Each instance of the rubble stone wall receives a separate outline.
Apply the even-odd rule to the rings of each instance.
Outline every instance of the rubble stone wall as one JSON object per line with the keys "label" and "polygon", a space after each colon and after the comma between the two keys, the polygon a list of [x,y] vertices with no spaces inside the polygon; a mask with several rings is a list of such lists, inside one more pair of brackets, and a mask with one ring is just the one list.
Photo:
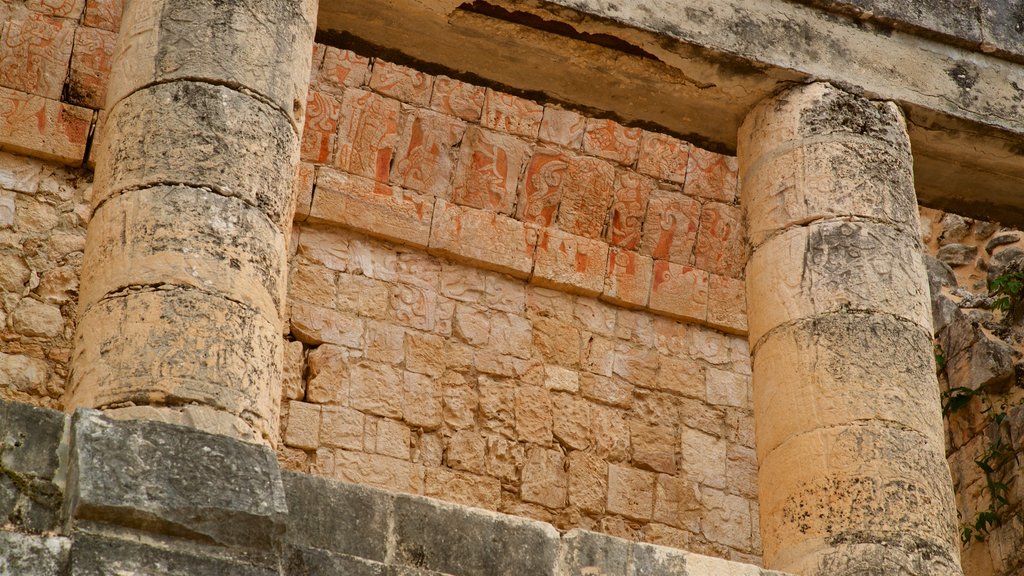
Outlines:
{"label": "rubble stone wall", "polygon": [[[1024,233],[985,221],[968,219],[951,213],[921,209],[921,237],[926,247],[936,335],[936,353],[940,358],[939,383],[945,393],[947,458],[951,469],[964,542],[962,560],[966,575],[1014,575],[1024,570],[1024,478],[1019,453],[1024,450],[1024,392],[1021,365],[1024,342],[1021,337],[1019,307],[1004,311],[992,305],[997,297],[990,294],[990,282],[1009,272],[1019,271],[1024,251]],[[972,529],[980,515],[991,509],[995,498],[998,520],[985,534]],[[992,449],[1018,453],[1000,467]],[[952,394],[966,399],[960,408],[949,408]],[[1005,492],[989,487],[989,479],[1006,485]],[[987,479],[983,465],[996,469]],[[1006,414],[1005,419],[997,423],[997,414]],[[1006,503],[998,503],[999,496],[1006,498]]]}

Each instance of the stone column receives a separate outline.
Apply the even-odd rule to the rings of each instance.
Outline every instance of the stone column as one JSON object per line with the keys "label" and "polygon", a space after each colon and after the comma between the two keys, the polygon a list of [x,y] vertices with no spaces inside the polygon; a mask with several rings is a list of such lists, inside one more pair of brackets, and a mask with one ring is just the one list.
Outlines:
{"label": "stone column", "polygon": [[107,98],[107,115],[97,141],[97,164],[80,291],[79,318],[66,406],[102,408],[114,416],[152,418],[184,423],[253,440],[275,441],[278,423],[282,353],[282,307],[285,294],[286,238],[293,211],[292,193],[309,76],[317,0],[126,0]]}
{"label": "stone column", "polygon": [[765,566],[801,575],[961,575],[955,512],[950,474],[944,455],[944,433],[933,356],[931,320],[926,273],[922,263],[910,149],[904,119],[896,104],[870,101],[822,82],[794,88],[755,107],[741,128],[738,141],[742,194],[753,252],[747,267],[749,334],[753,359],[755,425],[759,472],[761,525]]}

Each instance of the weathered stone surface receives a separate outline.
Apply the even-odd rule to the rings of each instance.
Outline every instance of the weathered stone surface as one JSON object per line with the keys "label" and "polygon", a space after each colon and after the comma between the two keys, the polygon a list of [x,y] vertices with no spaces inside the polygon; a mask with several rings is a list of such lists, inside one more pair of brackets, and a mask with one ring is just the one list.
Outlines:
{"label": "weathered stone surface", "polygon": [[895,422],[935,441],[941,441],[943,434],[931,339],[924,329],[887,315],[851,314],[838,313],[819,316],[782,327],[770,334],[756,350],[753,367],[758,380],[754,390],[755,417],[757,424],[757,448],[762,461],[777,447],[790,438],[820,428],[873,420]]}
{"label": "weathered stone surface", "polygon": [[374,236],[419,247],[427,247],[434,208],[434,201],[432,197],[328,169],[320,169],[309,217],[310,222],[328,222]]}
{"label": "weathered stone surface", "polygon": [[397,496],[394,502],[394,561],[401,564],[412,565],[441,572],[470,576],[494,576],[528,574],[541,576],[553,574],[559,543],[558,533],[549,525],[514,517],[502,516],[409,496]]}
{"label": "weathered stone surface", "polygon": [[604,242],[570,234],[553,228],[546,228],[541,231],[536,250],[536,261],[533,271],[532,281],[538,285],[583,294],[589,296],[597,296],[603,290],[608,256],[608,245]]}
{"label": "weathered stone surface", "polygon": [[946,359],[945,368],[951,387],[963,387],[975,390],[986,388],[994,390],[1003,390],[1014,382],[1015,376],[1014,360],[1019,354],[1012,346],[987,334],[977,322],[961,312],[957,311],[949,322],[938,335],[942,351]]}
{"label": "weathered stone surface", "polygon": [[102,536],[79,532],[75,534],[70,557],[70,576],[104,576],[110,574],[150,574],[154,576],[218,576],[229,574],[240,576],[278,576],[276,567],[252,565],[243,559],[235,560],[212,554],[207,550],[178,545],[173,547],[150,545],[136,540]]}
{"label": "weathered stone surface", "polygon": [[385,564],[314,548],[305,548],[293,547],[286,550],[282,564],[282,573],[286,576],[385,576],[388,569]]}
{"label": "weathered stone surface", "polygon": [[381,562],[385,561],[388,529],[388,516],[391,510],[391,497],[380,491],[362,486],[346,484],[306,475],[284,472],[282,477],[287,498],[288,518],[287,540],[291,545],[315,548]]}
{"label": "weathered stone surface", "polygon": [[[959,562],[959,545],[956,538],[956,520],[953,508],[939,503],[952,503],[952,492],[941,439],[935,440],[881,421],[873,421],[820,429],[791,438],[762,461],[760,471],[762,477],[774,479],[763,487],[761,498],[763,539],[766,565],[792,572],[819,564],[819,558],[833,555],[833,549],[846,543],[875,542],[897,550],[896,554],[929,558],[937,570],[920,572],[930,574],[956,574]],[[858,566],[873,565],[875,561],[871,555],[849,561]]]}
{"label": "weathered stone surface", "polygon": [[803,143],[794,149],[777,152],[767,152],[748,169],[743,185],[744,202],[747,210],[751,242],[756,247],[777,231],[795,225],[842,216],[858,216],[888,223],[895,228],[912,233],[917,227],[917,206],[909,153],[901,154],[891,147],[868,141],[858,135],[832,141]]}
{"label": "weathered stone surface", "polygon": [[61,413],[32,407],[21,403],[0,401],[0,517],[1,521],[32,532],[53,531],[57,526],[63,491],[63,479],[60,474],[60,466],[64,464],[60,447],[67,418]]}
{"label": "weathered stone surface", "polygon": [[567,576],[578,576],[592,574],[626,574],[630,564],[632,542],[602,534],[576,529],[569,532],[562,537],[559,561],[559,574]]}
{"label": "weathered stone surface", "polygon": [[[97,142],[97,166],[92,203],[94,209],[110,197],[126,190],[158,185],[175,184],[209,188],[221,195],[235,197],[258,209],[283,230],[291,219],[293,182],[299,155],[299,141],[287,119],[258,99],[225,87],[198,82],[175,82],[155,85],[135,92],[111,108]],[[191,146],[182,146],[181,142],[192,142]]]}
{"label": "weathered stone surface", "polygon": [[68,538],[57,536],[31,536],[12,532],[0,531],[0,574],[15,576],[52,576],[65,573],[68,565],[71,542]]}
{"label": "weathered stone surface", "polygon": [[80,305],[83,311],[110,294],[138,285],[176,285],[216,292],[272,316],[284,305],[285,236],[267,217],[240,199],[227,197],[203,189],[180,186],[159,186],[112,197],[98,208],[90,222],[82,271]]}
{"label": "weathered stone surface", "polygon": [[528,277],[533,267],[533,261],[537,240],[537,230],[498,213],[460,206],[438,199],[435,205],[435,212],[430,239],[430,250],[439,254],[466,261],[520,278]]}
{"label": "weathered stone surface", "polygon": [[[931,331],[931,312],[929,304],[927,278],[914,237],[894,230],[889,226],[864,222],[831,222],[790,229],[762,245],[751,257],[747,270],[748,294],[758,294],[750,302],[749,311],[750,341],[755,342],[772,329],[787,322],[839,310],[859,310],[886,313],[915,322],[927,331]],[[773,287],[761,290],[758,286]]]}
{"label": "weathered stone surface", "polygon": [[145,421],[112,421],[90,411],[79,411],[74,417],[68,492],[72,502],[69,512],[73,519],[118,523],[127,527],[207,542],[265,549],[279,544],[284,532],[287,509],[284,489],[274,453],[268,446],[248,443],[179,426]]}
{"label": "weathered stone surface", "polygon": [[940,248],[936,256],[938,260],[952,267],[960,267],[974,262],[978,252],[978,247],[961,244],[948,244]]}
{"label": "weathered stone surface", "polygon": [[49,376],[49,368],[43,360],[24,355],[16,355],[0,352],[0,381],[2,381],[13,390],[24,392],[39,392],[46,383]]}
{"label": "weathered stone surface", "polygon": [[282,353],[279,321],[223,298],[194,290],[160,289],[126,294],[99,302],[82,315],[78,328],[67,402],[71,406],[108,407],[124,402],[170,404],[198,402],[241,417],[259,434],[271,440],[276,435]]}
{"label": "weathered stone surface", "polygon": [[291,121],[297,134],[303,113],[310,76],[309,57],[315,26],[317,4],[316,0],[261,0],[254,4],[240,5],[234,2],[212,4],[194,0],[159,0],[150,2],[128,2],[122,17],[121,33],[115,56],[117,73],[112,76],[108,91],[108,108],[112,108],[123,99],[144,86],[176,80],[196,80],[244,88],[273,103],[276,114]]}
{"label": "weathered stone surface", "polygon": [[[936,298],[940,294],[943,287],[955,288],[958,285],[957,280],[952,270],[948,264],[932,256],[926,254],[922,256],[927,273],[929,284],[929,291],[932,298]],[[936,333],[940,327],[936,326]]]}
{"label": "weathered stone surface", "polygon": [[871,147],[884,146],[890,148],[897,158],[907,158],[910,144],[902,112],[894,103],[872,101],[845,91],[825,82],[816,82],[790,90],[784,99],[777,98],[765,100],[749,114],[738,134],[741,179],[746,182],[748,171],[760,161],[764,161],[782,149],[784,144],[807,139],[829,137],[840,140],[848,138],[850,142],[858,141]]}

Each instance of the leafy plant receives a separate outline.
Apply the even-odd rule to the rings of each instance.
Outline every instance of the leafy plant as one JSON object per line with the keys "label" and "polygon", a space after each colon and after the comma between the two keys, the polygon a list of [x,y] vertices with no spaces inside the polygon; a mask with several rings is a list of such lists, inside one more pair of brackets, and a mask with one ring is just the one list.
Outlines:
{"label": "leafy plant", "polygon": [[1014,304],[1020,301],[1021,294],[1024,289],[1024,271],[1009,271],[994,278],[989,285],[989,292],[990,296],[996,296],[992,303],[992,308],[1007,312],[1012,308]]}

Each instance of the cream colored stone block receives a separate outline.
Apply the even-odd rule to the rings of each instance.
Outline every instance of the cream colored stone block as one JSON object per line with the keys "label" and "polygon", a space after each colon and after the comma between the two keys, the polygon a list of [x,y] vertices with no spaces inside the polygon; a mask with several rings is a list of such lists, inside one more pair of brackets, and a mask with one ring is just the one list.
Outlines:
{"label": "cream colored stone block", "polygon": [[428,244],[434,207],[432,197],[405,190],[342,172],[322,168],[319,172],[317,184],[308,221],[337,224],[368,235],[423,248]]}
{"label": "cream colored stone block", "polygon": [[791,144],[809,139],[826,140],[859,140],[887,145],[903,157],[909,149],[909,140],[903,115],[898,106],[891,102],[875,102],[846,92],[828,83],[816,82],[791,89],[781,98],[766,99],[750,112],[738,132],[738,156],[740,163],[740,180],[745,181],[749,170],[758,160]]}
{"label": "cream colored stone block", "polygon": [[321,409],[319,405],[296,401],[290,401],[288,408],[288,417],[284,435],[284,445],[303,449],[314,450],[320,447],[321,417]]}
{"label": "cream colored stone block", "polygon": [[728,486],[727,469],[727,442],[723,439],[711,435],[704,432],[686,427],[682,427],[680,433],[682,456],[682,469],[687,472],[688,477],[704,485],[719,489],[724,489]]}
{"label": "cream colored stone block", "polygon": [[523,501],[536,503],[554,509],[558,509],[566,506],[568,490],[568,477],[562,452],[535,447],[529,450],[522,472],[521,496]]}
{"label": "cream colored stone block", "polygon": [[96,143],[97,164],[92,205],[94,210],[110,197],[126,190],[171,184],[206,187],[223,196],[236,197],[265,214],[282,232],[288,229],[293,214],[293,187],[299,151],[298,139],[287,119],[259,100],[226,87],[196,82],[176,82],[151,86],[134,93],[111,108]]}
{"label": "cream colored stone block", "polygon": [[518,278],[527,278],[532,270],[537,237],[536,229],[521,222],[497,213],[456,205],[439,198],[436,202],[430,240],[431,252],[458,260],[463,260],[487,269],[505,273]]}
{"label": "cream colored stone block", "polygon": [[401,391],[403,419],[412,426],[426,430],[433,430],[439,428],[442,422],[442,390],[433,377],[406,371],[403,375],[402,387]]}
{"label": "cream colored stone block", "polygon": [[364,423],[364,415],[359,411],[345,407],[328,405],[322,407],[321,416],[321,424],[319,434],[320,445],[327,447],[354,450],[361,450],[363,445]]}
{"label": "cream colored stone block", "polygon": [[318,6],[316,0],[259,0],[245,5],[197,0],[149,0],[138,2],[126,2],[114,56],[115,74],[111,75],[107,91],[108,109],[136,90],[148,85],[176,80],[201,80],[239,87],[257,94],[273,103],[280,115],[289,119],[299,132],[310,78],[310,56]]}
{"label": "cream colored stone block", "polygon": [[655,474],[626,466],[611,464],[608,470],[608,494],[607,509],[609,513],[621,515],[638,520],[649,520],[653,512]]}
{"label": "cream colored stone block", "polygon": [[[362,484],[412,494],[423,494],[423,467],[408,461],[387,456],[340,450],[331,450],[331,465],[332,475],[335,479],[355,484]],[[320,450],[316,457],[320,461]]]}
{"label": "cream colored stone block", "polygon": [[912,235],[917,229],[917,204],[913,182],[912,161],[909,155],[899,156],[887,145],[858,141],[810,142],[761,160],[743,181],[743,199],[746,210],[749,236],[753,246],[758,246],[774,233],[794,225],[805,225],[810,222],[840,217],[860,217],[883,222]]}
{"label": "cream colored stone block", "polygon": [[[954,574],[938,567],[958,564],[959,552],[952,490],[942,442],[887,422],[874,421],[820,429],[793,437],[774,451],[761,464],[760,475],[765,480],[761,485],[761,523],[766,565],[785,570],[805,568],[827,556],[842,561],[841,545],[861,542],[864,534],[874,534],[877,542],[891,549],[894,556],[907,555],[923,568],[921,574]],[[846,562],[891,565],[872,555],[858,558],[847,558]]]}
{"label": "cream colored stone block", "polygon": [[444,468],[426,468],[425,473],[425,488],[424,495],[464,505],[491,510],[496,510],[501,500],[501,485],[498,479],[486,476],[454,471]]}
{"label": "cream colored stone block", "polygon": [[239,416],[265,438],[276,437],[282,357],[281,329],[275,314],[270,317],[224,298],[194,290],[163,289],[131,293],[99,302],[84,313],[79,322],[66,405],[100,408],[130,402],[141,404],[198,403]]}
{"label": "cream colored stone block", "polygon": [[755,344],[767,333],[780,325],[826,313],[849,310],[885,313],[914,322],[927,331],[931,332],[931,313],[926,275],[917,246],[915,237],[897,232],[885,225],[863,222],[830,222],[803,228],[790,229],[762,245],[751,257],[747,269],[747,296],[749,304],[749,340]]}
{"label": "cream colored stone block", "polygon": [[817,317],[782,327],[770,334],[756,350],[753,363],[756,382],[754,389],[755,420],[757,424],[757,444],[761,461],[787,439],[820,428],[870,421],[890,421],[940,443],[943,436],[938,385],[934,376],[932,339],[919,326],[881,314],[850,314],[836,313]]}
{"label": "cream colored stone block", "polygon": [[81,278],[80,306],[88,308],[107,295],[138,285],[178,285],[218,293],[271,315],[279,313],[284,297],[285,237],[262,213],[236,198],[228,198],[207,190],[177,186],[161,186],[119,195],[111,198],[96,211],[90,223]]}
{"label": "cream colored stone block", "polygon": [[608,256],[608,244],[602,241],[574,235],[554,228],[546,228],[542,230],[537,246],[536,264],[533,270],[532,282],[540,286],[559,289],[588,296],[599,296],[603,290]]}

